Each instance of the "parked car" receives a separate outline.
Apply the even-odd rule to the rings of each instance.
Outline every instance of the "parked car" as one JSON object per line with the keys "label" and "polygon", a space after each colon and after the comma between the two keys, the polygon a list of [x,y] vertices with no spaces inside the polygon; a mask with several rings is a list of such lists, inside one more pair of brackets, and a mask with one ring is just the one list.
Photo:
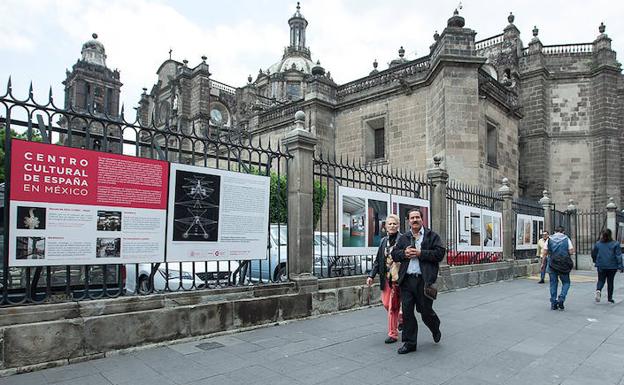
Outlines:
{"label": "parked car", "polygon": [[[164,291],[167,286],[169,291],[188,290],[204,288],[206,284],[231,284],[232,272],[236,270],[238,266],[238,262],[234,261],[211,261],[203,262],[199,262],[181,262],[161,263],[154,274],[153,285],[154,291]],[[130,293],[146,293],[150,292],[150,282],[149,278],[152,271],[152,267],[157,265],[152,263],[126,264],[126,291]]]}
{"label": "parked car", "polygon": [[[269,234],[267,253],[265,259],[251,261],[249,275],[252,280],[258,280],[280,282],[287,280],[287,238],[288,234],[286,225],[280,224],[271,224]],[[317,232],[314,233],[313,266],[313,271],[315,275],[323,277],[333,276],[350,275],[355,274],[356,270],[355,258],[351,257],[341,257],[337,256],[336,233],[330,232]]]}

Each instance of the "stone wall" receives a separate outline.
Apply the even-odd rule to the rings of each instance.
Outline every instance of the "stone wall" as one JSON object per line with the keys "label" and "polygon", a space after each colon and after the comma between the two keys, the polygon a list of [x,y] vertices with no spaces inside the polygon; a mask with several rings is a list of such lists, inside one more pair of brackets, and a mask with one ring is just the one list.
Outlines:
{"label": "stone wall", "polygon": [[[379,304],[380,292],[377,284],[370,288],[364,285],[365,276],[348,277],[320,280],[318,292],[300,294],[293,283],[278,284],[262,287],[238,288],[133,297],[0,309],[0,376],[103,357],[113,352],[139,346],[183,339],[192,339],[220,332],[244,330],[250,327]],[[517,261],[457,267],[442,267],[438,283],[441,292],[533,274],[539,272],[539,264],[528,261]]]}

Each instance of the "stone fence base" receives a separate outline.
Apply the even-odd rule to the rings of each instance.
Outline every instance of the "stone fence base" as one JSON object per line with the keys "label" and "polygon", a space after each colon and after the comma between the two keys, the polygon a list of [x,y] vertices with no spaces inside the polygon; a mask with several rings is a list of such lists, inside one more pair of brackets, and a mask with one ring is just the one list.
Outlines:
{"label": "stone fence base", "polygon": [[[380,303],[379,286],[366,287],[364,275],[320,280],[317,292],[300,292],[293,282],[260,287],[250,287],[180,293],[56,304],[26,306],[0,309],[0,374],[5,375],[34,370],[102,357],[116,351],[138,346],[208,335],[219,332],[239,330],[254,326],[336,312]],[[446,291],[533,274],[539,272],[539,264],[528,261],[511,261],[497,263],[457,267],[442,266],[438,285],[442,291]]]}

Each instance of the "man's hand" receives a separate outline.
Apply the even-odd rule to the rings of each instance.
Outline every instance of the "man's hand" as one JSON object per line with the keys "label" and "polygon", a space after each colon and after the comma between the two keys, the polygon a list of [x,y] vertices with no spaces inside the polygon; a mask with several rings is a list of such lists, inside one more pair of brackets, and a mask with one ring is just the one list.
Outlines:
{"label": "man's hand", "polygon": [[413,247],[409,247],[405,249],[405,254],[406,258],[413,259],[418,259],[421,254],[421,252],[420,250]]}
{"label": "man's hand", "polygon": [[368,287],[369,286],[370,287],[373,283],[373,279],[371,277],[367,277],[366,283]]}

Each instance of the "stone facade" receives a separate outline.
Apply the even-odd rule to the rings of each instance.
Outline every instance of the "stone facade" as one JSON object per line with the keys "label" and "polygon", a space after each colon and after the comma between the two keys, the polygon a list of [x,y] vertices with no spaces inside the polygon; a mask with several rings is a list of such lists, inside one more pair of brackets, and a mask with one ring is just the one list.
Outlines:
{"label": "stone facade", "polygon": [[[544,46],[539,39],[537,27],[528,45],[524,46],[511,13],[501,34],[475,42],[476,31],[466,27],[464,19],[455,11],[441,34],[435,34],[429,55],[412,61],[405,60],[403,47],[387,69],[379,71],[375,61],[373,70],[368,76],[340,85],[334,82],[329,71],[313,60],[305,39],[307,23],[299,8],[289,20],[290,42],[280,61],[260,72],[254,80],[250,75],[246,85],[236,89],[213,80],[204,62],[192,70],[184,63],[168,60],[160,68],[158,83],[141,97],[139,112],[143,123],[161,122],[164,116],[174,117],[172,125],[238,130],[241,135],[263,145],[279,142],[293,122],[295,112],[302,109],[308,117],[304,127],[318,136],[317,153],[346,158],[371,165],[385,165],[422,173],[433,165],[433,156],[441,156],[451,178],[460,182],[495,189],[505,176],[518,195],[538,199],[544,189],[550,190],[556,205],[565,207],[569,199],[577,200],[579,208],[602,208],[610,195],[620,204],[624,179],[621,169],[623,136],[624,81],[609,38],[600,26],[600,34],[592,43]],[[173,108],[175,98],[179,107]]]}

